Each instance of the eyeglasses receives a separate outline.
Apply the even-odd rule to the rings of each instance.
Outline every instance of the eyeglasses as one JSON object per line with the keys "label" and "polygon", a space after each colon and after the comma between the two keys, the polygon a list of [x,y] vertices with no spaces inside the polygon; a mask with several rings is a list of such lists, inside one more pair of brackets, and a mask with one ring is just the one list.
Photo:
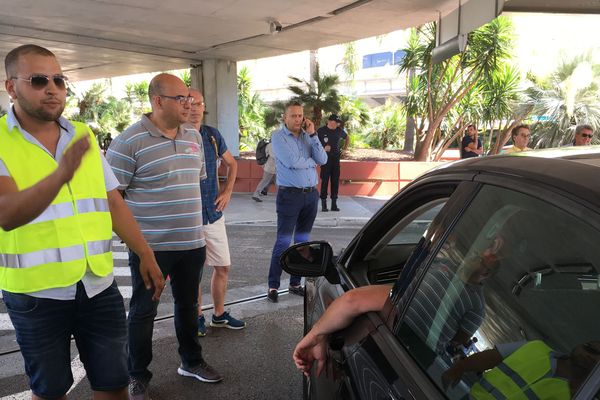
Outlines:
{"label": "eyeglasses", "polygon": [[51,78],[52,79],[56,87],[62,90],[66,88],[67,77],[63,75],[54,75],[51,77],[41,74],[33,74],[29,78],[17,77],[12,77],[9,79],[16,79],[21,80],[28,81],[32,88],[36,90],[40,90],[45,88],[49,83]]}
{"label": "eyeglasses", "polygon": [[179,95],[175,96],[161,95],[157,95],[160,97],[171,99],[176,101],[180,103],[179,104],[183,105],[187,103],[192,104],[194,99],[192,96],[187,96]]}
{"label": "eyeglasses", "polygon": [[581,133],[580,136],[584,138],[589,138],[589,139],[593,138],[593,134],[591,134]]}
{"label": "eyeglasses", "polygon": [[205,102],[201,101],[203,102],[196,102],[192,101],[191,104],[191,106],[204,106],[205,104]]}
{"label": "eyeglasses", "polygon": [[582,346],[587,352],[591,354],[600,356],[600,349],[599,349],[595,347],[590,343],[589,342],[582,345]]}

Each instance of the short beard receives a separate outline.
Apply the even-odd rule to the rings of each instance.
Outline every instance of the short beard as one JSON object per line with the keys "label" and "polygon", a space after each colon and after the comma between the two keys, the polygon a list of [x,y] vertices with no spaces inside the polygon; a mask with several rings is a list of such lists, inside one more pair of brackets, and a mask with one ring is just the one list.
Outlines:
{"label": "short beard", "polygon": [[55,121],[61,116],[63,112],[65,107],[65,103],[62,104],[62,107],[55,112],[49,112],[45,110],[41,107],[35,107],[22,96],[19,96],[17,92],[17,100],[20,107],[25,113],[31,117],[36,119],[42,121],[50,122]]}

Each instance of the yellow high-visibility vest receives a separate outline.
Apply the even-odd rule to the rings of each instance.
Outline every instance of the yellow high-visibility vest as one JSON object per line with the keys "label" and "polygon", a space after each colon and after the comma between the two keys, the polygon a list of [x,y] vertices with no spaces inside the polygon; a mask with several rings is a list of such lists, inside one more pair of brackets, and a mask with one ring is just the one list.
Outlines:
{"label": "yellow high-visibility vest", "polygon": [[[0,230],[0,289],[15,293],[27,293],[51,288],[66,287],[78,282],[89,268],[96,276],[105,276],[112,272],[113,264],[111,248],[112,232],[112,223],[109,209],[100,153],[94,135],[85,124],[74,122],[75,136],[72,142],[89,134],[91,147],[85,154],[79,167],[70,182],[63,185],[51,204],[34,220],[11,231]],[[43,149],[27,141],[16,126],[9,131],[5,115],[0,120],[0,157],[20,191],[31,187],[52,173],[59,164]]]}
{"label": "yellow high-visibility vest", "polygon": [[552,377],[551,362],[552,349],[540,340],[535,340],[525,344],[508,357],[498,366],[484,373],[481,380],[472,387],[470,394],[473,399],[482,400],[508,399],[513,400],[530,400],[534,399],[547,400],[566,400],[571,399],[570,387],[566,379]]}

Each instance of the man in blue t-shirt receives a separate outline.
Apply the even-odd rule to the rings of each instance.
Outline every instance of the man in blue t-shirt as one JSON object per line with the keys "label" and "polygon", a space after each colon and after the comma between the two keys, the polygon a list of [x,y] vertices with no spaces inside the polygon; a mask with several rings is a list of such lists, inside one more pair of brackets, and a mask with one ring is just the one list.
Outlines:
{"label": "man in blue t-shirt", "polygon": [[[224,303],[228,280],[228,275],[231,263],[228,241],[225,225],[225,219],[222,213],[230,201],[237,173],[237,163],[228,149],[220,132],[215,128],[202,124],[205,108],[204,98],[201,92],[195,89],[190,89],[190,94],[193,98],[190,110],[190,116],[189,121],[201,134],[205,156],[207,178],[201,181],[202,212],[204,233],[206,241],[206,258],[205,265],[214,267],[211,282],[211,294],[213,299],[214,309],[210,326],[215,328],[242,329],[246,326],[245,322],[232,317],[224,308]],[[201,288],[198,287],[198,336],[206,336],[206,325],[205,318],[202,312],[202,297]],[[221,160],[227,167],[227,179],[222,188],[219,182],[218,169]]]}
{"label": "man in blue t-shirt", "polygon": [[461,142],[461,150],[460,148],[461,159],[476,157],[478,157],[483,154],[483,149],[481,140],[477,134],[477,129],[474,124],[470,124],[467,128],[467,134],[463,138]]}
{"label": "man in blue t-shirt", "polygon": [[323,147],[327,153],[328,157],[327,163],[321,166],[321,185],[320,196],[322,204],[322,212],[328,211],[327,204],[327,194],[329,182],[331,179],[331,211],[340,211],[337,205],[340,171],[340,156],[341,152],[339,144],[341,139],[345,139],[344,144],[344,151],[348,146],[347,133],[340,126],[341,120],[336,114],[332,114],[328,119],[327,124],[317,130],[318,137]]}

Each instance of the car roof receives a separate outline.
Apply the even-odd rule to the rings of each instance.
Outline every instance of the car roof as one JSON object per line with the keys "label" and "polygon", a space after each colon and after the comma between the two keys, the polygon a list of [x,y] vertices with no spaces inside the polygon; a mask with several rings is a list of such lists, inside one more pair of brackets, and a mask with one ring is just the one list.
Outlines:
{"label": "car roof", "polygon": [[457,161],[435,169],[430,173],[437,176],[446,174],[467,173],[472,173],[509,176],[516,180],[520,178],[527,181],[532,181],[556,188],[585,200],[600,207],[600,146],[587,146],[585,147],[568,147],[557,149],[536,150],[506,155],[501,155],[473,158]]}

